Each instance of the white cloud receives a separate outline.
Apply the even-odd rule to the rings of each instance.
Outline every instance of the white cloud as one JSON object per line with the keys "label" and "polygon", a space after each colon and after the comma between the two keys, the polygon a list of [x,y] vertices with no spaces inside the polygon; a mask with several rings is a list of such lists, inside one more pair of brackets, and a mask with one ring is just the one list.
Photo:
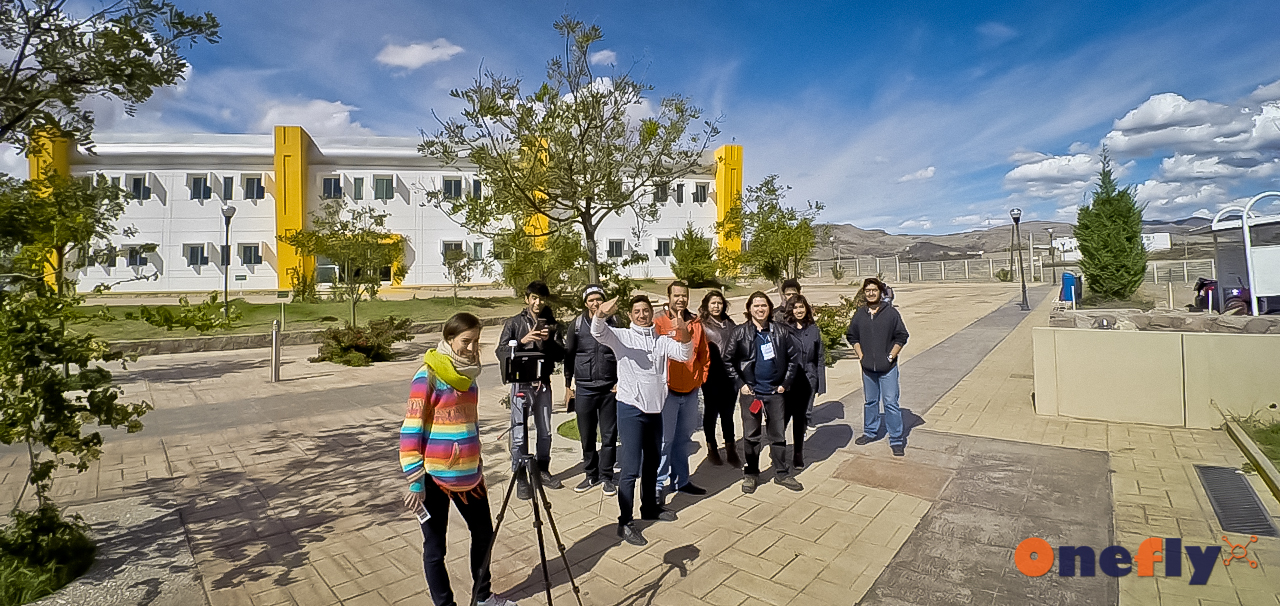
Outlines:
{"label": "white cloud", "polygon": [[901,229],[920,229],[927,230],[932,228],[933,222],[926,217],[921,217],[917,219],[912,219],[901,222],[898,226]]}
{"label": "white cloud", "polygon": [[1177,154],[1161,161],[1160,176],[1162,180],[1179,181],[1249,178],[1268,178],[1280,174],[1280,158],[1264,159],[1259,153],[1243,153],[1220,155],[1191,155]]}
{"label": "white cloud", "polygon": [[1159,149],[1169,149],[1186,152],[1238,149],[1248,141],[1253,125],[1252,115],[1248,109],[1202,100],[1188,100],[1176,93],[1164,93],[1153,96],[1114,123],[1113,130],[1104,137],[1103,143],[1116,152],[1134,155],[1145,155]]}
{"label": "white cloud", "polygon": [[617,61],[617,56],[615,51],[607,49],[602,50],[591,53],[588,57],[589,63],[595,65],[616,65]]}
{"label": "white cloud", "polygon": [[1256,103],[1262,103],[1267,101],[1280,100],[1280,80],[1264,85],[1259,85],[1248,98],[1247,100]]}
{"label": "white cloud", "polygon": [[389,44],[382,49],[375,58],[377,62],[385,65],[404,68],[411,71],[431,63],[446,61],[464,51],[462,47],[455,45],[443,37],[430,42],[419,42],[406,45],[399,45]]}
{"label": "white cloud", "polygon": [[954,217],[948,222],[953,225],[968,227],[983,227],[1004,224],[1006,221],[1002,219],[980,214],[971,214]]}
{"label": "white cloud", "polygon": [[1006,189],[1017,191],[1034,198],[1058,198],[1079,199],[1082,193],[1089,187],[1101,168],[1100,158],[1090,154],[1076,154],[1061,156],[1025,153],[1014,155],[1026,161],[1008,172],[1004,178],[1004,185]]}
{"label": "white cloud", "polygon": [[936,168],[933,166],[929,166],[929,167],[904,175],[897,180],[901,183],[913,181],[930,179],[934,177]]}
{"label": "white cloud", "polygon": [[29,171],[29,164],[27,158],[18,152],[17,148],[9,144],[0,144],[0,173],[6,174],[15,178],[24,179],[28,177]]}
{"label": "white cloud", "polygon": [[1082,142],[1076,141],[1069,146],[1068,151],[1073,154],[1096,154],[1098,150],[1096,146],[1092,146]]}
{"label": "white cloud", "polygon": [[977,27],[976,30],[984,39],[989,44],[994,45],[998,45],[1017,36],[1018,32],[1011,27],[1005,24],[993,21],[984,23]]}
{"label": "white cloud", "polygon": [[303,126],[311,135],[322,136],[355,135],[372,135],[372,131],[351,120],[351,112],[359,109],[340,102],[333,102],[321,100],[311,100],[299,103],[290,103],[278,101],[272,101],[263,108],[262,115],[256,126],[258,132],[268,132],[276,125],[285,124]]}
{"label": "white cloud", "polygon": [[1194,210],[1218,207],[1229,203],[1232,198],[1223,185],[1215,182],[1169,182],[1149,180],[1137,186],[1134,197],[1138,203],[1147,205],[1143,217],[1150,219],[1173,219],[1184,218]]}

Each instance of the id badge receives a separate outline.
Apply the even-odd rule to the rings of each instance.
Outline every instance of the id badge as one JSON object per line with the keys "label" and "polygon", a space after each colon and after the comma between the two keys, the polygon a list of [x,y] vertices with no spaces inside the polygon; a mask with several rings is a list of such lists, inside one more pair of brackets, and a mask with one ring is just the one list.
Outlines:
{"label": "id badge", "polygon": [[763,360],[770,360],[774,359],[775,355],[773,346],[771,342],[766,343],[762,344],[761,349],[763,356]]}

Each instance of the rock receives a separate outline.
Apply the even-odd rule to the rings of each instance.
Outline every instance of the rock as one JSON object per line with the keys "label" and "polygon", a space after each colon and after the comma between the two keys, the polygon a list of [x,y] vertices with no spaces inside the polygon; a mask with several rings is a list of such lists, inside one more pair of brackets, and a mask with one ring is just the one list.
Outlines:
{"label": "rock", "polygon": [[1245,323],[1243,329],[1246,334],[1266,334],[1271,327],[1277,324],[1268,318],[1258,317],[1250,320]]}
{"label": "rock", "polygon": [[1168,314],[1151,315],[1149,318],[1148,330],[1180,330],[1186,323],[1186,319],[1178,315]]}
{"label": "rock", "polygon": [[1140,314],[1129,317],[1131,323],[1135,325],[1135,330],[1148,330],[1148,329],[1153,317],[1145,314]]}
{"label": "rock", "polygon": [[1209,321],[1208,331],[1212,333],[1243,333],[1245,324],[1249,321],[1249,317],[1237,316],[1219,316]]}

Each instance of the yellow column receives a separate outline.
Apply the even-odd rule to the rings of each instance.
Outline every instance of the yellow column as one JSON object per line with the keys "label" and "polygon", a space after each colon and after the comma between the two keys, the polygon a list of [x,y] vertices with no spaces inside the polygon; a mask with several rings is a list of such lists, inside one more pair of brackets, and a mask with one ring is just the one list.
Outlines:
{"label": "yellow column", "polygon": [[[31,146],[27,153],[29,164],[29,179],[41,179],[49,169],[67,178],[71,175],[70,162],[71,140],[52,129],[42,129],[31,137]],[[52,287],[57,287],[56,274],[57,266],[56,255],[50,252],[47,262],[50,270],[44,279]],[[45,190],[41,195],[47,195],[52,192]]]}
{"label": "yellow column", "polygon": [[[308,133],[299,126],[274,126],[275,152],[274,156],[275,188],[274,195],[277,238],[283,237],[304,228],[307,215],[308,187],[310,180],[308,155],[313,143]],[[284,243],[277,239],[277,255],[278,288],[282,290],[292,288],[288,270],[300,266],[305,273],[314,272],[314,258],[300,255],[293,246]]]}
{"label": "yellow column", "polygon": [[[542,214],[535,214],[529,218],[525,225],[525,230],[527,234],[545,234],[549,227],[549,217]],[[543,235],[533,237],[533,248],[536,250],[542,250],[546,244],[547,236]]]}
{"label": "yellow column", "polygon": [[[723,145],[715,151],[716,167],[716,191],[717,221],[724,221],[730,209],[741,204],[742,189],[743,147],[739,145]],[[741,252],[742,241],[737,234],[717,233],[717,242],[719,247],[736,252]]]}

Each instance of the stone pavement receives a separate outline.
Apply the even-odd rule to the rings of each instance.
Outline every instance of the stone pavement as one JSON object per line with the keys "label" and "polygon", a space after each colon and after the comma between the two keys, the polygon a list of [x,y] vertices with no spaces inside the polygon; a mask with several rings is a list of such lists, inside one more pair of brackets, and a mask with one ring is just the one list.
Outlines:
{"label": "stone pavement", "polygon": [[[955,363],[964,379],[925,414],[904,459],[891,459],[883,442],[858,449],[850,444],[861,422],[859,410],[831,401],[821,408],[832,416],[805,441],[812,465],[798,476],[807,489],[798,495],[771,484],[748,496],[737,489],[738,471],[708,465],[698,451],[695,478],[713,492],[705,498],[672,497],[680,520],[648,527],[646,549],[619,544],[615,536],[616,501],[598,492],[549,491],[558,527],[586,604],[690,604],[1017,603],[1054,603],[1055,596],[1091,597],[1087,603],[1115,603],[1115,581],[1097,579],[1025,579],[1009,574],[1010,552],[1024,532],[1101,546],[1114,540],[1133,549],[1139,536],[1185,536],[1188,543],[1211,544],[1214,519],[1181,457],[1238,464],[1234,446],[1219,433],[1039,419],[1030,410],[1030,325],[1045,322],[1042,306],[988,354],[980,347]],[[266,384],[261,351],[146,357],[123,376],[133,397],[145,396],[157,405],[141,435],[108,435],[104,458],[85,473],[57,483],[59,501],[86,506],[131,496],[155,504],[176,502],[211,604],[427,604],[418,527],[398,503],[405,487],[395,464],[396,433],[414,360],[353,369],[299,361],[314,348],[287,350],[286,383]],[[956,333],[988,327],[974,322],[1006,307],[1017,291],[1008,285],[905,285],[895,289],[913,340],[904,354],[903,391],[920,381],[912,359],[921,355],[920,372],[939,372],[924,354]],[[528,503],[515,502],[499,536],[493,567],[495,589],[527,603],[544,603]],[[482,435],[491,503],[496,511],[509,477],[499,388],[483,392]],[[1268,603],[1247,592],[1275,564],[1268,560],[1257,570],[1233,565],[1229,575],[1215,574],[1209,587],[1220,597],[1225,582],[1243,604]],[[1170,604],[1189,587],[1129,576],[1118,585],[1122,603],[1149,603],[1148,587]],[[467,599],[465,525],[452,513],[449,564],[457,597]],[[0,449],[0,502],[11,503],[22,479],[22,459],[14,449]],[[552,467],[569,486],[579,478],[577,444],[556,436]],[[844,360],[832,372],[832,396],[860,388],[855,360]],[[918,592],[912,578],[943,579],[971,588],[969,595]],[[557,561],[551,564],[556,603],[571,603],[571,588]],[[954,552],[978,554],[948,569],[940,556]],[[426,348],[425,338],[409,345],[415,355]],[[1250,553],[1273,549],[1260,541]]]}

